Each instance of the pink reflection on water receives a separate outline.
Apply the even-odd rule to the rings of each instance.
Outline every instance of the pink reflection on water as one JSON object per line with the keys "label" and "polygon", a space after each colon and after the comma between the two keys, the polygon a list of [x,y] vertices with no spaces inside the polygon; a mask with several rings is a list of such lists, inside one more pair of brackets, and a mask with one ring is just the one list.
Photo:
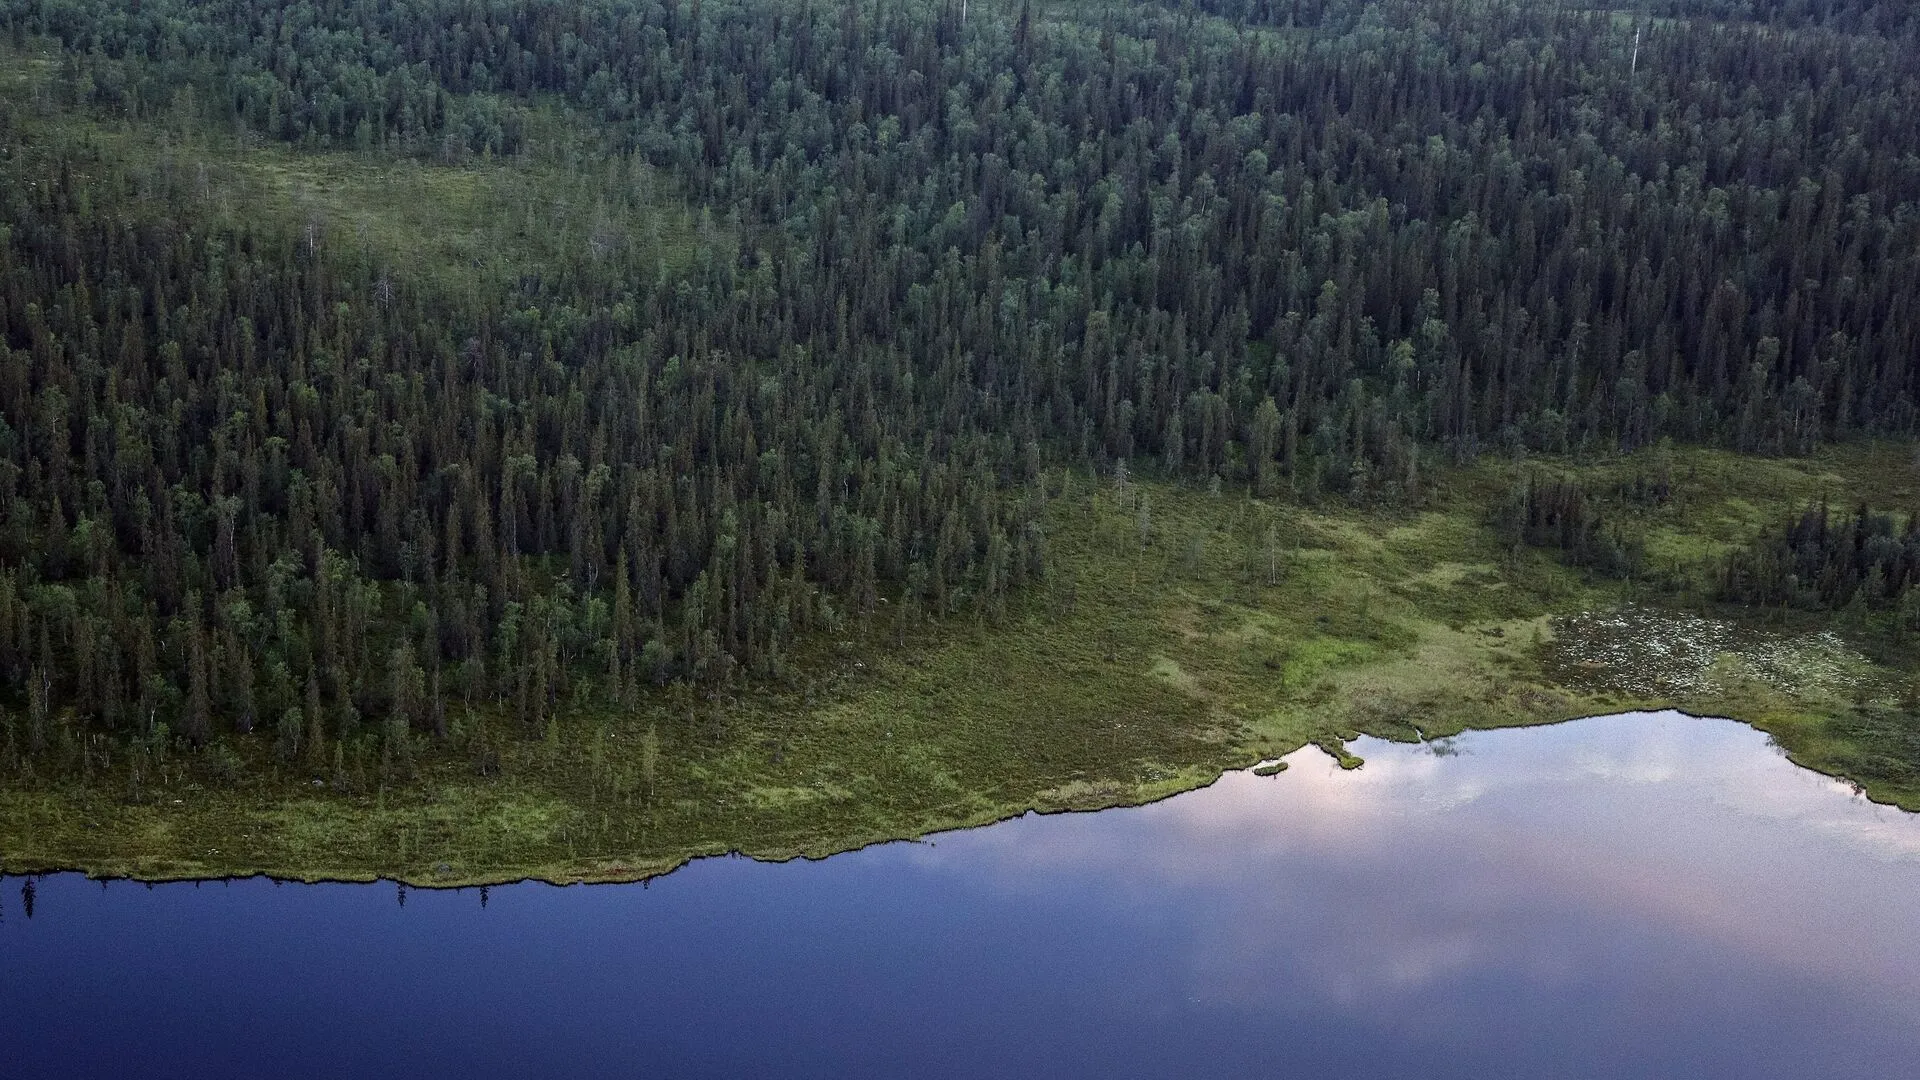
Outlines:
{"label": "pink reflection on water", "polygon": [[1277,991],[1277,968],[1332,1001],[1395,1017],[1395,1026],[1420,1028],[1464,1021],[1438,987],[1493,970],[1537,987],[1567,987],[1627,963],[1660,965],[1641,938],[1710,944],[1772,970],[1873,992],[1920,1022],[1920,819],[1858,798],[1847,785],[1793,766],[1758,731],[1734,722],[1660,713],[1589,719],[1548,728],[1467,733],[1440,755],[1430,746],[1362,740],[1353,747],[1367,764],[1345,772],[1317,748],[1299,750],[1278,777],[1231,773],[1211,787],[1149,807],[956,834],[915,856],[931,869],[947,865],[1015,895],[1067,872],[1090,879],[1117,902],[1145,905],[1142,917],[1188,921],[1188,995],[1258,1006]]}

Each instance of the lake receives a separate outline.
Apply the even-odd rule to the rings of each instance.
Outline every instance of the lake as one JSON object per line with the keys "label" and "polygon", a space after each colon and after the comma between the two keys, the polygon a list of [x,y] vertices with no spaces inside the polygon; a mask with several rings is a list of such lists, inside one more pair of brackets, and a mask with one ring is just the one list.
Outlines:
{"label": "lake", "polygon": [[1316,748],[1298,752],[1279,776],[1231,773],[1212,786],[1145,807],[1022,819],[804,863],[704,859],[649,884],[405,891],[394,885],[298,885],[256,880],[151,886],[64,874],[0,883],[0,1076],[472,1075],[1186,1077],[1817,1077],[1910,1074],[1920,1056],[1920,818],[1865,801],[1844,784],[1794,767],[1758,732],[1736,723],[1658,712],[1467,735],[1422,746],[1359,740],[1364,768],[1344,772]]}

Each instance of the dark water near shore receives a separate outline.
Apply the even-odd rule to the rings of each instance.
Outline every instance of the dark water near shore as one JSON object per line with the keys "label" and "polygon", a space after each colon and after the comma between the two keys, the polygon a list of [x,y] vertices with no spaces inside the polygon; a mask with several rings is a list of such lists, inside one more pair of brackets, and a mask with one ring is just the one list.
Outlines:
{"label": "dark water near shore", "polygon": [[66,874],[26,880],[0,885],[0,1076],[912,1076],[1811,1077],[1911,1074],[1920,1058],[1920,818],[1870,804],[1841,784],[1795,768],[1744,725],[1663,714],[1593,719],[1550,728],[1469,734],[1436,747],[1359,742],[1365,768],[1345,774],[1311,748],[1276,778],[1241,775],[1150,807],[1022,820],[805,863],[698,862],[649,886],[515,887],[401,894],[397,886],[97,883]]}

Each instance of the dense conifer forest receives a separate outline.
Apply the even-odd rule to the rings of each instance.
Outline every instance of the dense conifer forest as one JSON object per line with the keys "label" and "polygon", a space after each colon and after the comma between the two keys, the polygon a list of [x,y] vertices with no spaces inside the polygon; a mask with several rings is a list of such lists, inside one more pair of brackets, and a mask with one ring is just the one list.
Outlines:
{"label": "dense conifer forest", "polygon": [[[1621,11],[1552,0],[1223,0],[1159,5],[900,0],[140,0],[0,0],[8,62],[46,58],[0,105],[0,769],[75,769],[118,746],[249,734],[287,762],[326,766],[341,745],[375,746],[393,771],[446,735],[455,710],[487,709],[533,734],[564,708],[632,709],[664,685],[783,680],[810,640],[849,628],[902,636],[935,619],[993,620],[1051,570],[1042,477],[1060,466],[1122,482],[1129,473],[1307,502],[1419,506],[1431,471],[1482,457],[1695,443],[1758,455],[1803,455],[1829,442],[1915,435],[1920,391],[1920,16],[1896,2],[1664,0]],[[421,274],[330,217],[215,212],[207,161],[186,150],[131,157],[71,128],[76,115],[207,131],[242,144],[436,166],[514,159],[569,129],[574,169],[613,190],[649,177],[700,220],[699,241],[675,258],[619,229],[587,227],[555,257],[498,280]],[[1820,513],[1726,564],[1722,591],[1739,601],[1920,610],[1920,550],[1911,521]],[[1542,485],[1517,494],[1507,527],[1608,573],[1634,574],[1642,555],[1601,526],[1578,490]]]}

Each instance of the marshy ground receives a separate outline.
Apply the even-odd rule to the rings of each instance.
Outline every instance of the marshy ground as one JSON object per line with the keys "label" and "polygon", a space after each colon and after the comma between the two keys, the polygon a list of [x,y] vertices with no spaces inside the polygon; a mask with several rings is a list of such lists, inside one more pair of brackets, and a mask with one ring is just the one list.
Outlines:
{"label": "marshy ground", "polygon": [[[1702,589],[1725,552],[1814,499],[1905,508],[1920,494],[1911,447],[1861,444],[1802,459],[1750,459],[1711,451],[1665,450],[1588,460],[1493,460],[1436,475],[1405,506],[1362,508],[1054,471],[1045,478],[1051,570],[995,623],[960,616],[900,635],[885,609],[816,641],[790,681],[703,691],[669,687],[634,716],[568,715],[539,733],[519,732],[482,702],[460,713],[447,746],[430,747],[402,774],[363,748],[314,766],[277,765],[267,747],[239,737],[200,753],[164,749],[133,792],[125,767],[57,780],[19,779],[0,791],[0,847],[9,870],[64,868],[154,878],[264,873],[295,878],[396,878],[430,886],[536,877],[559,881],[629,879],[662,872],[698,855],[736,850],[762,859],[817,855],[1038,810],[1090,809],[1157,799],[1314,742],[1333,750],[1358,733],[1408,740],[1654,706],[1733,717],[1767,730],[1800,764],[1850,778],[1878,800],[1920,809],[1912,660],[1846,618],[1721,608]],[[1554,471],[1604,494],[1652,467],[1672,477],[1672,496],[1656,507],[1613,498],[1606,509],[1646,544],[1650,565],[1633,582],[1599,578],[1497,536],[1488,511],[1527,471]]]}

